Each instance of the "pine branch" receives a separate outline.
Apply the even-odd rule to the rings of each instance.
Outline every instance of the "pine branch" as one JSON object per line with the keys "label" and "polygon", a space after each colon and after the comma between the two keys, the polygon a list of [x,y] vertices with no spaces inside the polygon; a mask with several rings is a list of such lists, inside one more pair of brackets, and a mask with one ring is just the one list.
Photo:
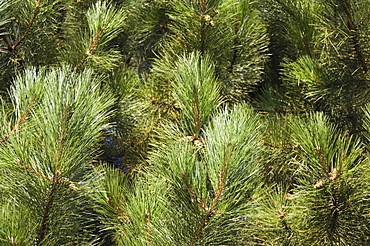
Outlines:
{"label": "pine branch", "polygon": [[212,211],[220,199],[222,195],[226,181],[226,175],[228,164],[232,161],[233,149],[233,145],[232,143],[228,143],[228,145],[225,154],[221,170],[220,177],[219,177],[217,186],[214,199],[213,198],[212,203],[211,209]]}
{"label": "pine branch", "polygon": [[214,67],[208,55],[202,56],[200,52],[194,52],[189,55],[181,58],[176,65],[178,69],[175,74],[174,93],[174,99],[178,102],[185,120],[185,127],[189,135],[193,135],[195,139],[199,139],[202,127],[206,124],[212,113],[219,105],[221,101],[219,94],[220,87],[218,81],[216,80]]}
{"label": "pine branch", "polygon": [[131,221],[128,216],[124,214],[122,210],[117,206],[113,204],[112,200],[109,198],[107,198],[106,201],[109,206],[116,212],[116,214],[123,218],[128,222],[130,222]]}
{"label": "pine branch", "polygon": [[278,212],[278,216],[277,216],[280,221],[282,224],[285,230],[289,230],[287,231],[291,230],[291,229],[285,218],[286,214],[283,210],[279,210]]}
{"label": "pine branch", "polygon": [[230,73],[234,72],[233,71],[233,69],[237,61],[238,55],[238,51],[237,47],[239,46],[239,42],[237,36],[239,29],[239,24],[237,23],[235,23],[234,28],[234,33],[235,37],[233,42],[234,42],[233,50],[232,53],[232,57],[230,62],[227,68]]}
{"label": "pine branch", "polygon": [[[35,169],[28,165],[23,162],[24,161],[19,160],[18,159],[17,164],[25,168],[31,172],[32,173],[44,179],[51,181],[53,181],[53,178],[49,177],[48,177],[37,171]],[[64,177],[64,178],[59,179],[61,180],[65,183],[68,184],[75,189],[77,189],[74,185],[77,183],[72,181],[71,181],[67,178]],[[59,173],[62,171],[58,170],[57,169],[57,173]]]}
{"label": "pine branch", "polygon": [[189,246],[194,246],[199,238],[201,234],[201,233],[210,220],[214,214],[212,211],[205,216],[197,230],[197,233],[194,235],[189,244]]}
{"label": "pine branch", "polygon": [[193,117],[195,128],[195,133],[194,138],[196,139],[200,138],[199,137],[201,126],[201,113],[199,107],[199,95],[197,89],[197,85],[194,85],[193,92],[193,108],[194,112]]}
{"label": "pine branch", "polygon": [[73,71],[75,71],[79,69],[87,60],[90,56],[94,54],[99,44],[99,42],[103,34],[104,28],[102,27],[100,27],[98,32],[97,32],[93,38],[88,51],[87,51],[85,56],[75,67]]}
{"label": "pine branch", "polygon": [[187,188],[189,192],[191,197],[191,201],[194,202],[200,206],[206,213],[200,224],[197,229],[196,232],[190,241],[189,246],[194,246],[199,238],[202,232],[210,220],[210,219],[217,213],[211,208],[213,204],[213,201],[211,206],[208,206],[205,201],[200,201],[193,189],[190,185],[184,173],[181,174],[182,178],[187,186]]}
{"label": "pine branch", "polygon": [[[307,21],[304,16],[301,15],[302,9],[300,9],[293,5],[291,4],[295,3],[294,1],[289,3],[287,1],[281,0],[275,0],[290,17],[291,15],[293,23],[299,23],[297,24],[303,23],[307,24],[308,23],[304,23]],[[306,55],[307,55],[312,58],[313,57],[313,53],[309,37],[305,31],[304,30],[300,30],[300,40],[302,47],[302,48]],[[302,11],[309,11],[306,9]]]}
{"label": "pine branch", "polygon": [[12,52],[12,45],[6,36],[3,36],[2,39],[5,43],[7,46],[7,50],[11,52]]}
{"label": "pine branch", "polygon": [[55,202],[55,198],[57,190],[60,185],[68,185],[70,181],[66,178],[62,177],[60,177],[61,173],[61,170],[56,170],[53,178],[50,179],[51,183],[49,192],[47,200],[44,208],[41,222],[40,227],[38,233],[36,237],[36,244],[37,246],[45,244],[42,242],[45,240],[49,225],[51,211],[53,206]]}
{"label": "pine branch", "polygon": [[4,41],[8,46],[8,50],[11,52],[15,52],[17,47],[23,42],[31,30],[33,26],[35,20],[38,14],[41,4],[41,0],[37,0],[36,5],[35,7],[29,23],[28,26],[23,34],[19,40],[13,45],[11,45],[9,41],[3,39]]}
{"label": "pine branch", "polygon": [[[84,41],[79,43],[79,47],[75,48],[79,50],[88,49],[84,55],[81,54],[82,58],[76,65],[73,71],[78,70],[81,66],[85,64],[88,59],[94,55],[99,48],[106,45],[110,41],[116,37],[122,30],[124,23],[125,17],[125,13],[123,8],[117,8],[117,6],[109,1],[98,1],[91,6],[85,14],[87,22],[87,33],[80,38],[86,39],[87,36],[91,41],[89,47],[84,46],[87,44]],[[100,64],[110,64],[110,60],[115,60],[117,53],[111,50],[99,54],[102,61],[99,61]],[[99,60],[97,56],[96,59],[92,59],[95,63]]]}
{"label": "pine branch", "polygon": [[10,134],[4,135],[2,141],[1,139],[0,143],[7,141],[7,140],[9,137],[9,135],[14,135],[16,131],[18,131],[22,126],[25,122],[29,114],[30,109],[31,109],[35,102],[31,100],[31,101],[27,106],[25,110],[23,111],[21,116],[18,120],[15,125],[10,132]]}
{"label": "pine branch", "polygon": [[209,209],[206,203],[200,201],[196,195],[193,189],[189,186],[187,181],[184,183],[186,183],[188,187],[187,187],[190,194],[192,198],[191,201],[197,203],[203,210],[208,211]]}
{"label": "pine branch", "polygon": [[207,8],[207,2],[206,0],[202,0],[201,5],[201,18],[202,16],[200,31],[200,49],[199,51],[201,56],[203,56],[206,49],[205,46],[205,30],[206,20],[204,19]]}
{"label": "pine branch", "polygon": [[318,154],[319,160],[320,166],[321,164],[322,169],[328,177],[329,178],[331,179],[330,174],[328,167],[328,165],[325,159],[320,146],[316,146],[316,150]]}
{"label": "pine branch", "polygon": [[351,6],[348,0],[344,0],[343,4],[345,13],[347,18],[347,22],[348,28],[350,31],[352,35],[352,40],[354,47],[355,52],[358,59],[365,74],[368,72],[368,67],[364,57],[363,54],[360,44],[358,31],[357,26],[355,23],[353,15],[351,13]]}
{"label": "pine branch", "polygon": [[16,124],[11,131],[12,136],[25,122],[28,116],[30,110],[34,104],[34,101],[31,101],[27,106],[25,110],[23,112],[21,116],[18,120]]}
{"label": "pine branch", "polygon": [[18,159],[17,164],[18,164],[24,167],[32,173],[35,174],[40,177],[44,179],[46,179],[50,181],[54,180],[53,179],[44,175],[40,173],[30,166],[24,163],[23,161],[19,160]]}
{"label": "pine branch", "polygon": [[190,190],[193,197],[195,197],[197,203],[200,204],[203,209],[207,212],[205,216],[199,226],[195,234],[192,238],[189,244],[189,246],[194,246],[202,233],[204,229],[214,215],[219,214],[222,212],[220,211],[215,210],[215,208],[217,204],[220,200],[221,199],[226,181],[227,175],[226,177],[227,169],[227,168],[229,164],[232,160],[233,148],[233,144],[229,143],[226,149],[225,154],[223,161],[219,178],[217,183],[217,187],[215,191],[214,197],[210,206],[209,207],[204,203],[200,203],[198,199],[196,197],[194,191]]}
{"label": "pine branch", "polygon": [[47,228],[47,224],[49,219],[49,217],[54,200],[55,195],[57,186],[59,181],[58,176],[60,173],[56,172],[56,176],[53,177],[50,191],[49,192],[48,198],[45,206],[44,211],[42,218],[40,229],[38,233],[36,242],[37,242],[36,246],[42,245],[43,241],[45,238]]}
{"label": "pine branch", "polygon": [[152,239],[151,238],[151,232],[149,228],[150,220],[150,215],[148,211],[145,211],[145,215],[144,213],[145,219],[145,228],[146,238],[147,246],[150,246],[151,244]]}
{"label": "pine branch", "polygon": [[66,104],[63,108],[62,119],[61,117],[60,126],[58,132],[58,136],[56,140],[56,149],[54,165],[54,170],[57,170],[59,165],[63,160],[63,152],[66,148],[64,140],[65,137],[68,129],[69,120],[71,112],[71,106]]}

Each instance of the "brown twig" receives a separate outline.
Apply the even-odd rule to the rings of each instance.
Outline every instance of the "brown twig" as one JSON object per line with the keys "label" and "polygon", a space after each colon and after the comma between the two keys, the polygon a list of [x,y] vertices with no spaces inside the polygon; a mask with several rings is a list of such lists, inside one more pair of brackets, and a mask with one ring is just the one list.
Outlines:
{"label": "brown twig", "polygon": [[226,175],[228,164],[231,162],[232,158],[232,152],[233,146],[230,142],[227,147],[222,166],[220,175],[218,180],[217,187],[215,191],[215,197],[213,198],[211,206],[203,206],[207,212],[207,213],[200,224],[195,234],[192,238],[188,246],[192,246],[196,245],[196,242],[200,236],[202,232],[214,215],[221,213],[221,211],[216,211],[215,208],[217,204],[220,200],[222,196],[223,190],[224,192],[224,187],[226,180]]}
{"label": "brown twig", "polygon": [[189,246],[193,246],[196,245],[196,241],[197,241],[200,235],[202,230],[203,230],[214,214],[211,212],[207,214],[203,219],[199,227],[198,228],[197,233],[194,235],[189,244]]}
{"label": "brown twig", "polygon": [[34,104],[34,103],[32,100],[27,106],[25,110],[23,111],[21,116],[18,120],[16,124],[13,128],[10,133],[13,134],[23,125],[26,120],[29,113],[30,109]]}
{"label": "brown twig", "polygon": [[316,150],[318,154],[320,164],[323,170],[329,179],[330,179],[331,175],[329,171],[329,169],[326,161],[322,152],[322,150],[320,146],[316,146]]}
{"label": "brown twig", "polygon": [[194,191],[191,187],[188,187],[188,190],[192,198],[192,202],[194,202],[198,204],[204,211],[209,211],[209,208],[205,202],[201,202],[196,195]]}
{"label": "brown twig", "polygon": [[194,191],[190,186],[184,173],[181,174],[181,175],[186,185],[191,197],[191,201],[196,203],[197,204],[207,213],[200,224],[195,234],[191,239],[189,246],[194,246],[204,228],[214,214],[214,210],[213,212],[206,203],[205,201],[200,201],[196,195]]}
{"label": "brown twig", "polygon": [[222,193],[224,189],[224,185],[226,180],[226,176],[227,166],[230,161],[231,163],[232,155],[232,147],[230,147],[231,145],[228,148],[229,152],[228,150],[224,158],[223,165],[221,171],[220,176],[218,181],[214,199],[212,200],[212,204],[211,208],[212,210],[220,199],[222,195]]}
{"label": "brown twig", "polygon": [[147,244],[148,246],[152,245],[150,244],[152,240],[151,239],[151,232],[149,228],[150,218],[150,214],[147,210],[145,213],[145,224],[146,238]]}
{"label": "brown twig", "polygon": [[28,170],[32,173],[37,175],[38,176],[44,178],[42,179],[46,179],[50,181],[53,181],[53,178],[48,177],[40,173],[30,166],[24,163],[23,161],[19,160],[17,162],[18,166],[19,165],[26,168]]}
{"label": "brown twig", "polygon": [[[25,110],[23,111],[21,116],[18,120],[17,122],[8,135],[3,136],[3,137],[0,141],[0,143],[2,143],[8,140],[9,136],[10,135],[14,135],[16,131],[18,131],[21,126],[23,125],[26,120],[29,113],[30,109],[34,104],[34,103],[32,100],[27,106]],[[11,124],[10,121],[9,124]]]}
{"label": "brown twig", "polygon": [[6,36],[3,36],[2,39],[5,43],[7,45],[7,49],[8,51],[12,51],[12,45]]}
{"label": "brown twig", "polygon": [[86,54],[82,60],[75,66],[74,71],[78,70],[87,60],[89,57],[95,53],[97,47],[98,47],[100,39],[102,36],[104,29],[103,27],[100,27],[98,31],[93,38],[88,51],[87,50]]}
{"label": "brown twig", "polygon": [[52,179],[51,189],[50,190],[43,214],[40,229],[37,238],[37,246],[43,244],[43,240],[45,239],[48,221],[52,206],[54,202],[54,199],[58,183],[59,183],[59,179],[57,175],[57,173]]}
{"label": "brown twig", "polygon": [[201,115],[199,101],[199,95],[197,89],[199,88],[194,88],[193,95],[194,96],[193,101],[193,117],[195,128],[194,138],[196,139],[200,138],[199,137],[201,126]]}
{"label": "brown twig", "polygon": [[23,42],[31,30],[38,13],[41,5],[41,0],[37,0],[36,5],[35,7],[29,23],[28,26],[23,34],[19,40],[13,45],[12,46],[8,39],[4,38],[6,39],[3,38],[4,42],[7,44],[9,52],[15,52],[17,47]]}
{"label": "brown twig", "polygon": [[121,217],[123,218],[128,222],[130,222],[130,220],[128,216],[123,213],[121,209],[117,206],[113,204],[112,200],[109,198],[107,198],[106,201],[109,206]]}

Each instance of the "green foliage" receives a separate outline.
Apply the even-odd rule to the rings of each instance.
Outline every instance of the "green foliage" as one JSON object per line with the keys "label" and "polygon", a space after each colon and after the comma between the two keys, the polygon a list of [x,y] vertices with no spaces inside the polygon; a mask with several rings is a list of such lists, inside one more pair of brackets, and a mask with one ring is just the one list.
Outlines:
{"label": "green foliage", "polygon": [[[332,121],[351,132],[357,132],[362,130],[362,118],[361,109],[364,105],[368,97],[367,69],[368,51],[368,44],[362,39],[367,35],[366,22],[362,21],[367,17],[368,3],[361,1],[330,1],[323,3],[312,1],[288,1],[272,0],[267,2],[278,8],[274,16],[268,18],[273,20],[273,30],[278,36],[274,41],[281,50],[276,53],[276,59],[284,69],[280,71],[284,85],[275,94],[282,101],[290,102],[279,105],[279,111],[323,111],[332,116]],[[269,100],[267,95],[260,99]],[[266,105],[270,103],[261,102]]]}
{"label": "green foliage", "polygon": [[320,114],[310,115],[306,122],[298,121],[292,126],[296,135],[295,139],[300,142],[300,147],[303,151],[298,155],[301,168],[297,188],[294,189],[296,207],[296,215],[301,222],[294,224],[300,232],[310,232],[302,237],[311,242],[311,245],[340,245],[345,244],[360,245],[368,241],[369,226],[367,217],[368,205],[368,198],[364,190],[368,190],[368,163],[362,154],[362,147],[359,140],[347,135],[342,135],[334,125],[330,124],[328,118]]}
{"label": "green foliage", "polygon": [[272,115],[274,116],[265,115],[263,118],[262,128],[258,137],[259,142],[263,143],[263,151],[259,157],[259,162],[263,165],[262,174],[264,175],[265,181],[268,185],[272,185],[277,184],[283,188],[288,190],[294,185],[297,172],[297,163],[295,162],[296,156],[296,149],[300,146],[292,138],[292,130],[289,126],[298,119],[293,116],[286,117],[279,115]]}
{"label": "green foliage", "polygon": [[166,36],[170,32],[168,27],[169,23],[168,10],[169,12],[169,1],[152,1],[142,0],[127,1],[127,9],[129,9],[129,14],[127,15],[126,28],[125,32],[120,40],[122,48],[128,57],[131,63],[138,63],[146,67],[145,63],[156,57],[156,53],[160,52],[162,48],[163,42]]}
{"label": "green foliage", "polygon": [[77,61],[75,69],[77,69],[83,65],[88,59],[93,61],[100,70],[103,67],[111,68],[116,60],[119,59],[118,53],[112,50],[103,52],[102,50],[104,46],[118,35],[123,26],[125,15],[123,9],[115,9],[110,2],[104,2],[98,1],[96,4],[89,8],[85,14],[87,25],[87,31],[82,33],[83,37],[79,35],[80,43],[75,43],[75,47],[71,47],[74,51],[75,55],[77,50],[81,54],[77,57]]}
{"label": "green foliage", "polygon": [[367,245],[369,241],[369,144],[370,140],[369,71],[369,1],[351,0],[312,1],[308,0],[185,0],[80,0],[19,0],[0,1],[0,245],[285,245]]}
{"label": "green foliage", "polygon": [[168,15],[169,19],[168,27],[171,33],[166,40],[164,44],[164,56],[176,57],[176,54],[190,53],[195,51],[203,55],[208,55],[215,63],[216,73],[222,81],[224,94],[231,100],[243,100],[248,99],[248,95],[260,81],[263,70],[264,63],[267,57],[267,49],[268,39],[265,28],[259,16],[259,13],[253,5],[253,2],[245,0],[246,1],[171,1],[171,9]]}
{"label": "green foliage", "polygon": [[[3,212],[3,216],[0,220],[9,221],[9,225],[15,224],[11,219],[19,216],[19,211],[23,209],[29,215],[26,220],[20,220],[18,226],[12,226],[14,231],[7,227],[2,227],[2,241],[14,244],[32,245],[34,241],[38,245],[62,245],[68,242],[87,242],[95,239],[83,228],[88,226],[88,192],[93,190],[90,183],[96,179],[91,164],[93,158],[97,153],[97,144],[103,128],[106,127],[109,110],[113,102],[106,90],[99,88],[101,79],[92,76],[92,72],[86,69],[83,74],[70,74],[70,67],[63,68],[41,69],[30,68],[24,72],[24,76],[19,75],[15,81],[10,94],[13,101],[14,112],[8,119],[11,128],[2,137],[1,146],[1,177],[0,182],[4,195],[1,200],[1,204],[9,208]],[[68,220],[68,224],[63,223]]]}
{"label": "green foliage", "polygon": [[[243,104],[231,110],[225,109],[218,113],[204,131],[204,138],[200,146],[195,143],[189,143],[186,139],[175,142],[171,142],[161,148],[155,154],[153,159],[154,171],[159,173],[159,179],[165,181],[169,187],[169,199],[165,205],[168,213],[168,229],[173,237],[173,241],[180,245],[186,244],[191,245],[207,245],[242,244],[246,237],[249,222],[245,215],[252,210],[251,205],[254,195],[258,193],[260,177],[258,175],[259,165],[253,161],[253,157],[258,151],[258,143],[255,138],[255,130],[258,126],[258,119],[252,110]],[[177,225],[177,221],[182,221],[182,226]]]}
{"label": "green foliage", "polygon": [[174,98],[179,105],[182,112],[185,128],[189,135],[194,135],[195,139],[199,138],[202,127],[207,124],[212,114],[217,108],[221,102],[219,92],[220,94],[220,87],[218,82],[215,77],[214,67],[212,65],[209,57],[205,55],[202,59],[199,54],[193,53],[190,56],[180,59],[176,65],[177,72],[174,76]]}

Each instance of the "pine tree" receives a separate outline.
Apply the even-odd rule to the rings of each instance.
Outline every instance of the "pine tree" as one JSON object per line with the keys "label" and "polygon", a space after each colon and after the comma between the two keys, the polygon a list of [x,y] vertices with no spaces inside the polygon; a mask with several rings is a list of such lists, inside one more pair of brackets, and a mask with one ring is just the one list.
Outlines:
{"label": "pine tree", "polygon": [[356,0],[309,1],[273,0],[254,1],[248,0],[131,0],[125,1],[75,0],[0,0],[0,74],[1,82],[0,115],[0,245],[304,245],[368,245],[370,240],[369,172],[370,108],[368,101],[368,36],[369,2]]}

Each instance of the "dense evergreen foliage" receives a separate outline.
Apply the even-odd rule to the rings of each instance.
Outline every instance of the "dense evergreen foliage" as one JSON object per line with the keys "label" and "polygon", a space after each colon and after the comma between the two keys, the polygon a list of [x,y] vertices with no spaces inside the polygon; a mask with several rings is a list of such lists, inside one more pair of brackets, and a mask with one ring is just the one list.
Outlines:
{"label": "dense evergreen foliage", "polygon": [[370,38],[370,0],[150,0],[0,0],[0,245],[24,246],[37,245],[159,245],[370,245],[370,108],[369,100]]}

